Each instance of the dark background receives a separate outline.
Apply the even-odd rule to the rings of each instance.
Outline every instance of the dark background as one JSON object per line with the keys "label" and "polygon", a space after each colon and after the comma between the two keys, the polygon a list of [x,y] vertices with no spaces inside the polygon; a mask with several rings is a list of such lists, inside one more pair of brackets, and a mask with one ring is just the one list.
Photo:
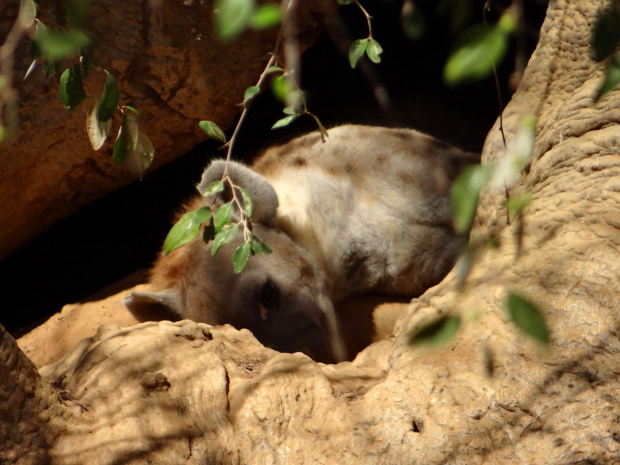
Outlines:
{"label": "dark background", "polygon": [[[68,303],[76,302],[141,268],[149,268],[170,227],[170,220],[180,203],[194,192],[194,186],[211,158],[224,156],[219,143],[206,141],[187,154],[155,172],[147,173],[143,180],[119,189],[58,224],[0,264],[0,280],[3,298],[0,320],[11,332],[45,319]],[[421,40],[413,41],[406,38],[400,27],[400,1],[386,2],[367,0],[363,4],[373,16],[373,36],[383,46],[382,64],[373,67],[392,97],[394,111],[385,115],[377,105],[366,78],[359,68],[354,71],[325,31],[303,56],[302,85],[307,93],[309,110],[316,114],[326,127],[346,123],[408,126],[421,130],[469,150],[480,151],[488,131],[499,114],[497,91],[493,78],[449,90],[443,85],[441,72],[454,39],[450,17],[437,11],[440,1],[420,1],[416,3],[425,18],[425,35]],[[242,129],[235,157],[249,160],[267,145],[285,141],[298,134],[315,130],[312,118],[301,118],[286,129],[270,130],[273,123],[283,116],[282,106],[268,91],[256,100]],[[546,8],[546,2],[525,1],[527,24],[525,40],[528,53],[533,50]],[[341,20],[349,35],[349,41],[368,36],[366,19],[353,4],[339,8]],[[502,99],[507,102],[511,93],[507,84],[515,62],[515,43],[498,69]],[[482,22],[482,1],[472,1],[469,5],[467,23]],[[488,19],[494,20],[503,7],[502,2],[494,2]]]}

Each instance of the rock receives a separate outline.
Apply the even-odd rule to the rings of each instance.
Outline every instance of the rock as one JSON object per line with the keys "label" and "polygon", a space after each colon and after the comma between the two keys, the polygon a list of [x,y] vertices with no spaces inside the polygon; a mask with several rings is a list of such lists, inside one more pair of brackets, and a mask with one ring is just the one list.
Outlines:
{"label": "rock", "polygon": [[[223,43],[216,38],[212,21],[213,1],[151,2],[99,0],[91,3],[89,29],[95,45],[94,66],[105,69],[114,74],[120,85],[120,105],[133,105],[140,111],[139,127],[151,140],[156,150],[154,169],[185,153],[207,137],[197,124],[204,119],[215,121],[224,129],[229,127],[238,112],[246,88],[255,84],[275,45],[277,27],[260,32],[247,31],[231,43]],[[90,145],[85,128],[86,115],[91,99],[100,99],[106,74],[95,69],[85,82],[88,99],[71,112],[65,112],[58,96],[58,81],[63,68],[48,81],[38,69],[23,83],[23,77],[32,60],[29,55],[30,41],[24,38],[16,51],[13,81],[18,93],[19,130],[12,143],[0,144],[0,197],[4,200],[0,220],[4,226],[0,232],[0,261],[60,219],[66,217],[103,195],[138,178],[127,169],[117,168],[110,156],[121,118],[116,113],[110,139],[102,150],[96,153]],[[298,18],[301,49],[310,45],[320,31],[323,19],[334,7],[335,1],[300,2]],[[0,7],[0,37],[6,37],[17,15],[19,1],[13,1]],[[52,18],[63,18],[60,2],[50,8],[39,8],[39,17],[51,29],[55,22]]]}

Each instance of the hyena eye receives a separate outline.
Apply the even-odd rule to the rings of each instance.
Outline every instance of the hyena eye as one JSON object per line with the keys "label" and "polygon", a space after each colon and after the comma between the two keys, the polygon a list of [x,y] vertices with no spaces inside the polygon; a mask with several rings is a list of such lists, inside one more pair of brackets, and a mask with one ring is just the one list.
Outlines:
{"label": "hyena eye", "polygon": [[267,279],[263,286],[261,290],[260,300],[260,304],[266,308],[270,309],[274,307],[276,302],[276,298],[277,290],[275,284],[269,279]]}
{"label": "hyena eye", "polygon": [[259,303],[260,318],[265,322],[268,323],[271,321],[271,316],[272,310],[276,307],[277,303],[277,289],[274,283],[269,279],[264,283],[264,284],[260,292]]}

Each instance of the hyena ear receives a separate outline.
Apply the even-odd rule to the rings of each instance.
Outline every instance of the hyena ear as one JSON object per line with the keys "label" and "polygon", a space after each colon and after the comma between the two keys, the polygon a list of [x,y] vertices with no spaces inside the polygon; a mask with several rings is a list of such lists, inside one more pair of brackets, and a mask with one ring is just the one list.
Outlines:
{"label": "hyena ear", "polygon": [[175,320],[179,318],[183,315],[182,300],[179,292],[172,290],[154,292],[146,292],[134,291],[127,297],[123,299],[123,303],[128,310],[140,321],[148,321],[170,319]]}
{"label": "hyena ear", "polygon": [[[262,176],[243,164],[229,160],[226,172],[234,184],[245,189],[249,193],[253,203],[253,210],[252,221],[268,226],[274,226],[276,212],[278,205],[278,198],[271,184]],[[198,191],[203,194],[208,186],[213,182],[221,179],[223,175],[226,164],[225,160],[216,160],[204,171],[201,182],[197,186]],[[229,202],[232,198],[230,186],[226,182],[224,192],[218,193],[218,203],[224,203]],[[209,204],[213,201],[213,197],[209,196],[205,200]]]}

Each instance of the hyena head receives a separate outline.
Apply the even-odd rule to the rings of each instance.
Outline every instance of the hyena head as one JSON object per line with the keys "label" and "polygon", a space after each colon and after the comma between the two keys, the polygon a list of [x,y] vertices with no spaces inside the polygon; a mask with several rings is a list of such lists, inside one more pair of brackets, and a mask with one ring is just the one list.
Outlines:
{"label": "hyena head", "polygon": [[[227,173],[234,183],[248,191],[254,203],[252,219],[253,230],[273,251],[269,254],[256,254],[250,258],[242,272],[237,274],[233,270],[233,252],[243,241],[242,227],[232,242],[221,247],[213,257],[211,252],[212,242],[206,244],[199,236],[188,244],[159,258],[152,269],[150,282],[154,292],[134,292],[124,302],[131,311],[155,310],[163,308],[171,315],[213,325],[230,324],[239,329],[248,328],[263,345],[285,352],[302,351],[319,361],[330,362],[339,361],[345,358],[342,340],[329,293],[329,287],[324,274],[310,254],[298,245],[288,236],[275,228],[275,215],[278,204],[277,195],[269,183],[260,175],[241,164],[228,162]],[[197,189],[202,193],[211,182],[222,177],[225,167],[224,161],[216,161],[207,168]],[[205,198],[199,197],[190,204],[188,209],[193,210],[202,205],[220,205],[231,200],[231,192],[228,187],[223,193]],[[239,221],[238,211],[235,211],[233,221]]]}

